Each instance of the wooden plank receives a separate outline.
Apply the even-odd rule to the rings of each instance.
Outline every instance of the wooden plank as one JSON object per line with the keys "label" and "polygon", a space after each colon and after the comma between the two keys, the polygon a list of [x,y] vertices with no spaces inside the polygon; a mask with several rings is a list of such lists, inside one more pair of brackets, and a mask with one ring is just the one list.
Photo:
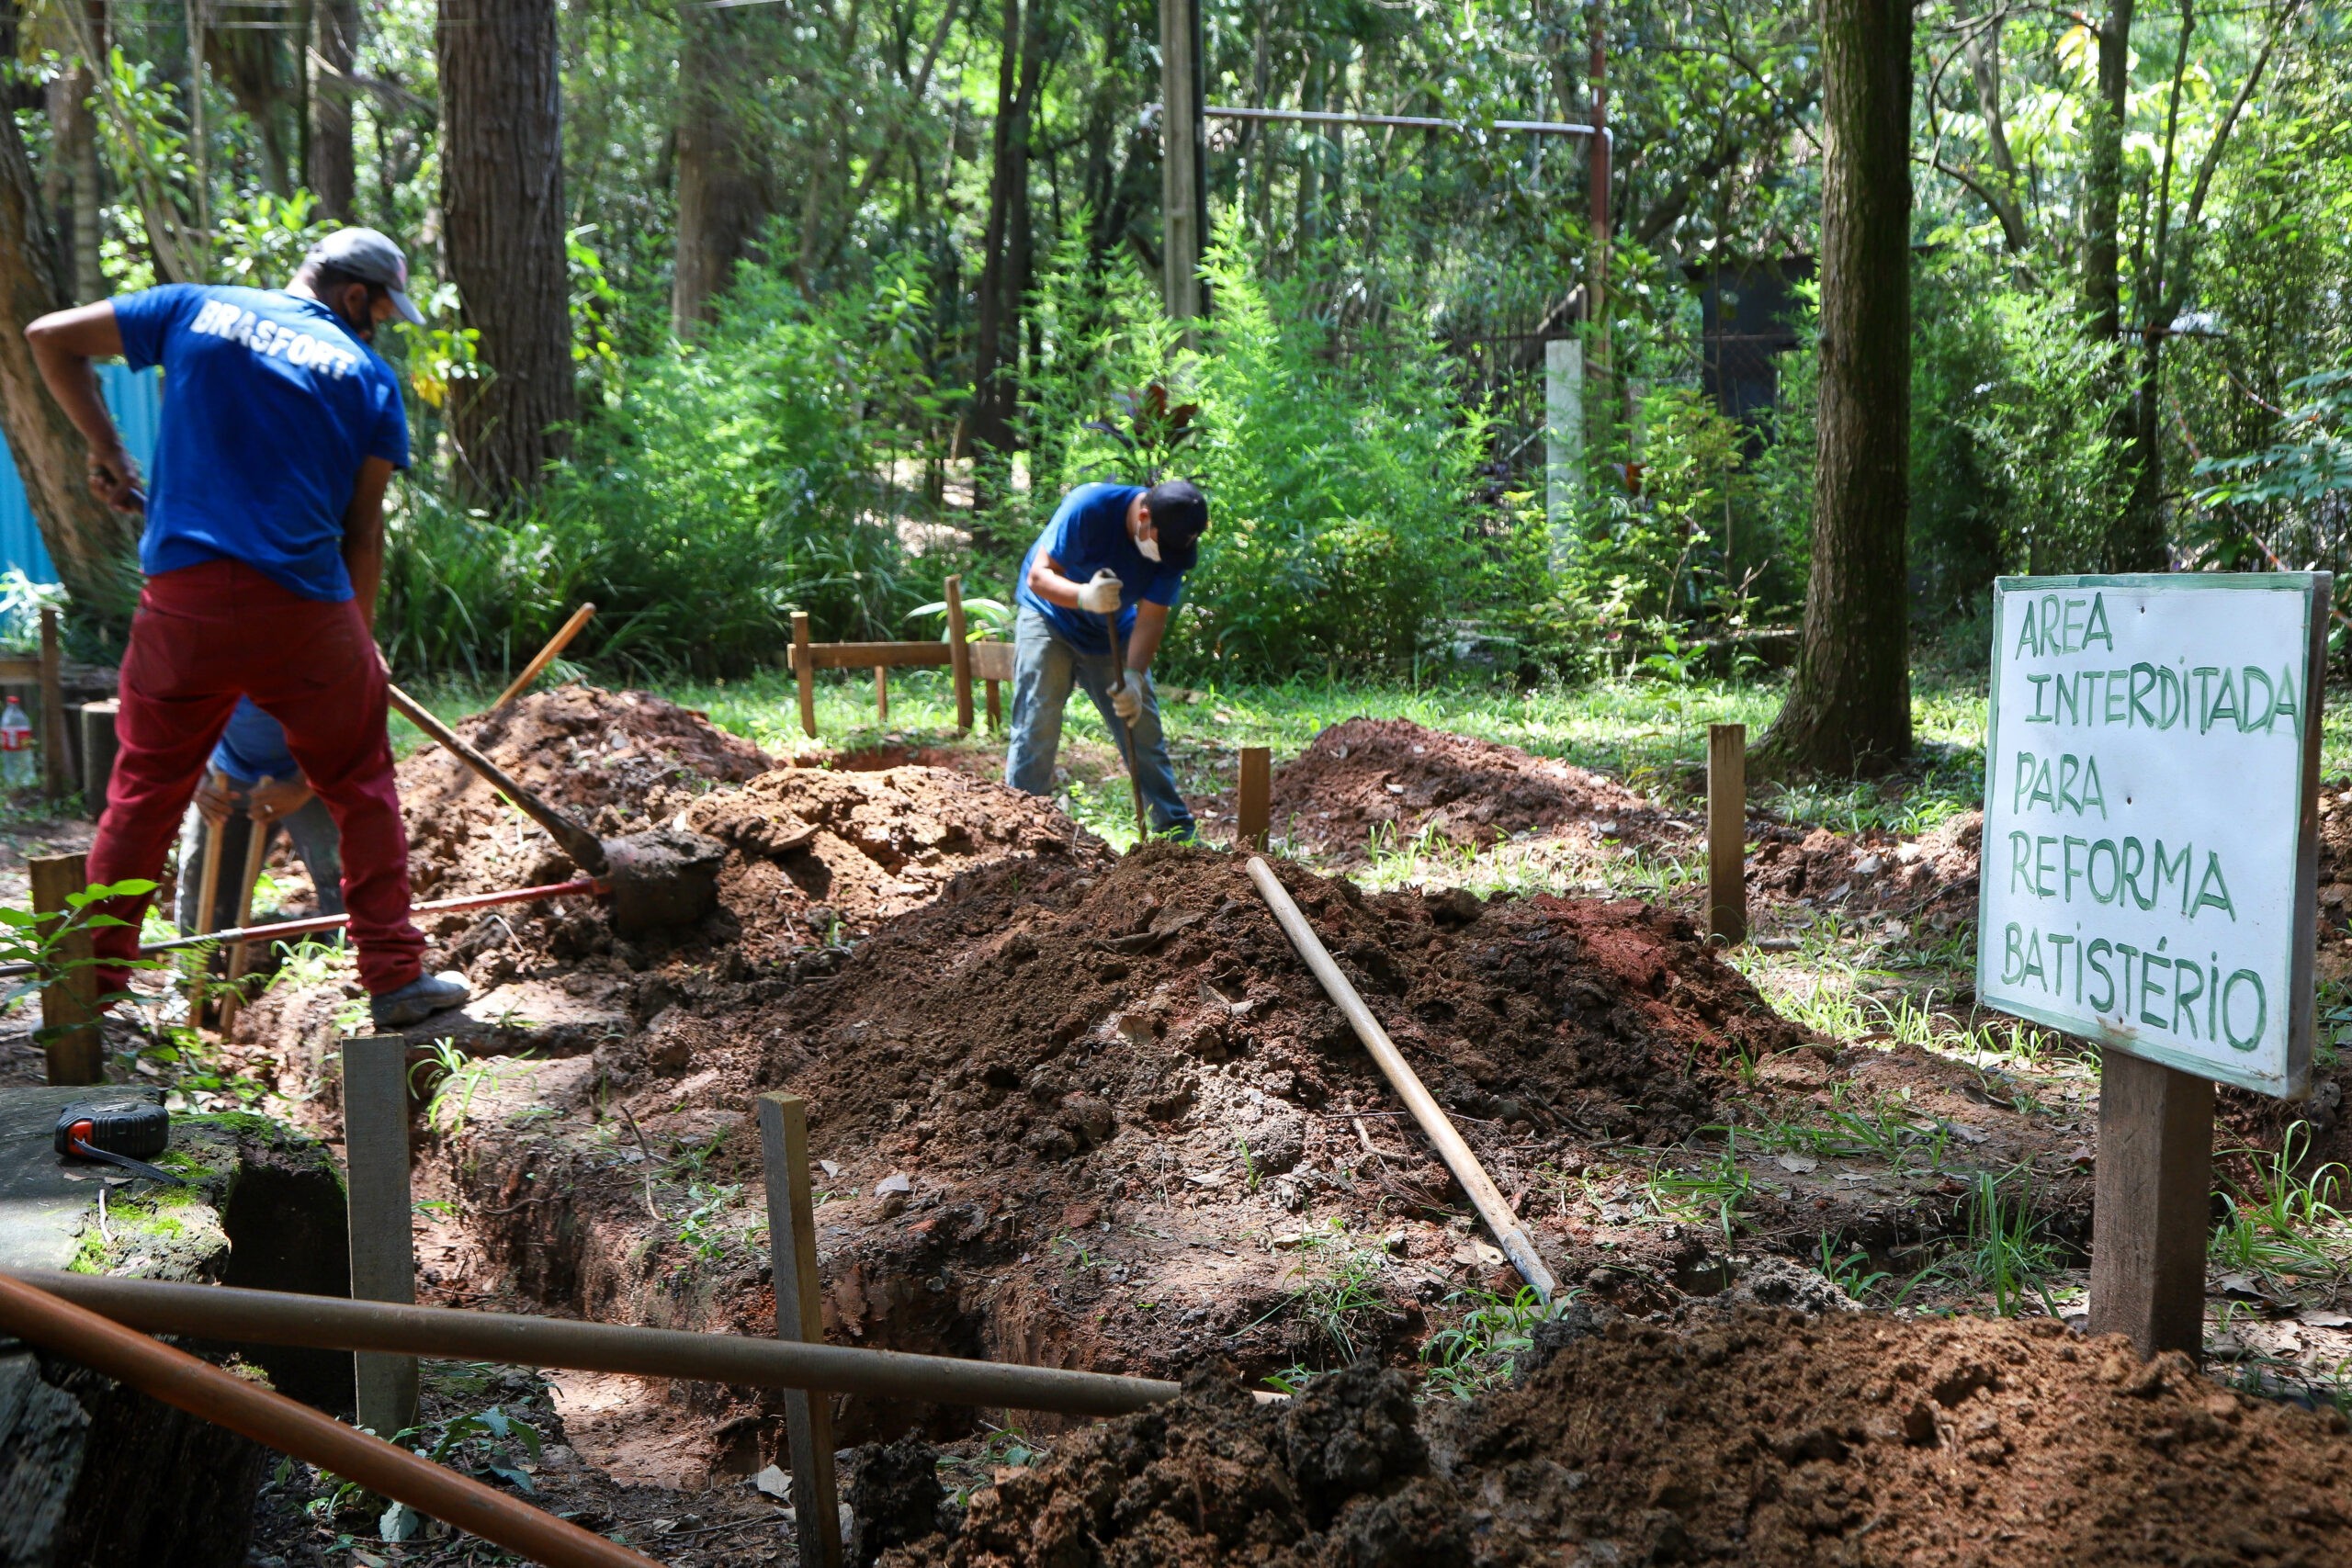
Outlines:
{"label": "wooden plank", "polygon": [[1271,752],[1267,747],[1244,747],[1239,756],[1237,843],[1258,852],[1264,852],[1270,834],[1271,818]]}
{"label": "wooden plank", "polygon": [[818,736],[814,697],[814,665],[810,659],[809,621],[806,612],[794,612],[791,618],[792,646],[792,667],[796,674],[800,717],[805,735],[812,739]]}
{"label": "wooden plank", "polygon": [[885,667],[944,667],[952,664],[949,646],[943,642],[870,642],[800,644],[797,638],[788,661],[797,673],[805,657],[813,670]]}
{"label": "wooden plank", "polygon": [[983,640],[971,643],[967,645],[975,676],[985,681],[1010,682],[1015,678],[1014,645],[1009,642]]}
{"label": "wooden plank", "polygon": [[38,685],[42,676],[41,660],[36,656],[0,656],[0,684],[15,684]]}
{"label": "wooden plank", "polygon": [[67,740],[62,676],[62,654],[58,616],[55,608],[43,608],[40,617],[40,722],[39,730],[44,793],[51,799],[61,798],[74,788],[74,771]]}
{"label": "wooden plank", "polygon": [[[97,1003],[98,985],[96,970],[88,963],[94,950],[90,931],[85,927],[68,935],[58,949],[58,959],[70,966],[62,978],[41,991],[44,1027],[57,1032],[44,1044],[47,1082],[52,1085],[87,1085],[104,1082],[104,1059]],[[85,855],[75,853],[29,859],[28,869],[33,908],[40,913],[65,910],[67,896],[83,891],[89,884]]]}
{"label": "wooden plank", "polygon": [[888,665],[876,665],[873,670],[877,723],[887,722],[888,716]]}
{"label": "wooden plank", "polygon": [[1708,774],[1708,901],[1710,934],[1716,940],[1734,946],[1747,940],[1747,929],[1744,878],[1746,816],[1745,756],[1745,725],[1719,724],[1709,726]]}
{"label": "wooden plank", "polygon": [[[770,1093],[760,1097],[759,1107],[778,1339],[814,1343],[822,1340],[821,1298],[813,1213],[806,1100],[794,1094]],[[796,1390],[784,1393],[800,1562],[811,1568],[840,1568],[842,1559],[830,1395]]]}
{"label": "wooden plank", "polygon": [[[407,1068],[408,1042],[392,1035],[347,1039],[343,1047],[343,1089],[349,1221],[351,1293],[354,1299],[413,1305],[415,1271],[413,1234]],[[363,1352],[354,1358],[358,1424],[388,1440],[415,1424],[418,1405],[418,1363],[414,1357]]]}
{"label": "wooden plank", "polygon": [[2170,1349],[2201,1359],[2215,1088],[2211,1080],[2115,1051],[2102,1053],[2089,1293],[2089,1333],[2123,1333],[2144,1358]]}
{"label": "wooden plank", "polygon": [[956,724],[959,732],[967,732],[973,728],[972,662],[959,574],[945,579],[944,591],[948,626],[948,643],[956,704]]}

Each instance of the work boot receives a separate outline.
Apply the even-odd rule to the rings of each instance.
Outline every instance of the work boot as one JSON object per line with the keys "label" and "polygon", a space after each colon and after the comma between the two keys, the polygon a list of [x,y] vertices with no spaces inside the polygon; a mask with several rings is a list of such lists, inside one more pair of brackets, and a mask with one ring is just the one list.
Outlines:
{"label": "work boot", "polygon": [[401,1029],[420,1021],[435,1013],[465,1004],[471,997],[470,987],[462,976],[450,971],[435,976],[424,975],[397,989],[371,998],[370,1012],[373,1024],[379,1029]]}

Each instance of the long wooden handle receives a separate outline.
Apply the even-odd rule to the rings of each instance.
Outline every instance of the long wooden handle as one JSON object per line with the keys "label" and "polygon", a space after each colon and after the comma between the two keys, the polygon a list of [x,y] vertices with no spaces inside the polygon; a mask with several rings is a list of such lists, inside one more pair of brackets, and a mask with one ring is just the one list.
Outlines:
{"label": "long wooden handle", "polygon": [[413,1453],[17,1280],[0,1274],[0,1327],[214,1424],[360,1484],[530,1560],[560,1568],[661,1568],[655,1561]]}
{"label": "long wooden handle", "polygon": [[427,735],[463,761],[546,829],[579,868],[597,877],[608,874],[609,863],[601,840],[584,827],[546,804],[396,685],[387,682],[389,702]]}
{"label": "long wooden handle", "polygon": [[1264,860],[1252,856],[1248,863],[1249,873],[1293,944],[1332,1000],[1340,1007],[1360,1039],[1487,1223],[1505,1254],[1543,1301],[1550,1303],[1557,1284],[1503,1197],[1460,1134],[1332,958]]}
{"label": "long wooden handle", "polygon": [[537,677],[564,649],[597,612],[594,603],[583,603],[509,686],[485,711],[492,714],[504,707],[530,685]]}

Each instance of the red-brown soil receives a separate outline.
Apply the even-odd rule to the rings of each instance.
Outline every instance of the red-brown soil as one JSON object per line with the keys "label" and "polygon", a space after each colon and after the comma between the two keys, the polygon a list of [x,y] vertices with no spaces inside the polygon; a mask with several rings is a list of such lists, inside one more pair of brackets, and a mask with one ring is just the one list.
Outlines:
{"label": "red-brown soil", "polygon": [[1974,922],[1983,813],[1972,809],[1955,816],[1914,841],[1902,841],[1882,831],[1851,838],[1819,828],[1807,831],[1771,823],[1751,829],[1758,846],[1748,858],[1747,885],[1752,894],[1770,898],[1809,900],[1817,908],[1856,914],[1867,912],[1926,924],[1940,933]]}
{"label": "red-brown soil", "polygon": [[1531,834],[1577,838],[1587,843],[1645,843],[1684,835],[1656,805],[1614,781],[1557,760],[1536,758],[1520,749],[1429,728],[1408,720],[1356,717],[1323,729],[1305,750],[1274,772],[1271,791],[1272,829],[1276,836],[1343,864],[1364,861],[1375,833],[1401,845],[1426,832],[1458,846],[1479,849]]}
{"label": "red-brown soil", "polygon": [[1406,1379],[1364,1366],[1318,1381],[1288,1408],[1255,1406],[1240,1389],[1203,1378],[1175,1404],[1097,1426],[1036,1469],[1005,1471],[974,1495],[954,1538],[935,1534],[884,1556],[888,1568],[1060,1568],[1066,1564],[1384,1564],[1396,1568],[1702,1562],[2006,1568],[2143,1564],[2332,1564],[2352,1555],[2352,1450],[2342,1416],[2245,1401],[2203,1379],[2177,1354],[2142,1363],[2119,1336],[2085,1341],[2054,1323],[1749,1313],[1699,1315],[1679,1330],[1617,1323],[1553,1351],[1518,1387],[1471,1405],[1414,1404]]}

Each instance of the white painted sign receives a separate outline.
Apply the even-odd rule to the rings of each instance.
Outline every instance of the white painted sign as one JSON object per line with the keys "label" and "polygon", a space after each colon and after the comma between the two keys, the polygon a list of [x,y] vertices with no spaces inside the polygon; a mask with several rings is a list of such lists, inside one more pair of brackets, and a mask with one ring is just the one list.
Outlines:
{"label": "white painted sign", "polygon": [[1978,998],[1987,1005],[2178,1069],[2281,1097],[2306,1089],[2312,1032],[2319,737],[2329,574],[2186,574],[2002,579],[1996,583],[1980,893]]}

